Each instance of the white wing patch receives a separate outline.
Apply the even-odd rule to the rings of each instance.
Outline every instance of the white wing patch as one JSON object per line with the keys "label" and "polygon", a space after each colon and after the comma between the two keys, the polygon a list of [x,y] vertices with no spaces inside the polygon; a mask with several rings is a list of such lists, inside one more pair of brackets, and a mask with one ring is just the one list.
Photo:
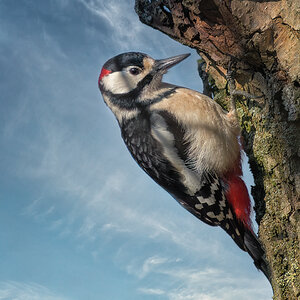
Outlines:
{"label": "white wing patch", "polygon": [[178,172],[181,176],[182,182],[187,188],[190,195],[194,195],[198,191],[200,187],[200,179],[196,173],[186,167],[183,160],[179,157],[176,149],[174,144],[174,135],[168,130],[167,125],[163,117],[158,114],[153,113],[151,116],[151,132],[153,136],[161,145],[163,150],[163,154]]}

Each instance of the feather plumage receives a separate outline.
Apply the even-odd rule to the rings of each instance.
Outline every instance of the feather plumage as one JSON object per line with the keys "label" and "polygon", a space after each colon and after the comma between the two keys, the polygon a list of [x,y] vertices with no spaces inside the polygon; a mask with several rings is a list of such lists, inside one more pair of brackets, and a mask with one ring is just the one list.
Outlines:
{"label": "feather plumage", "polygon": [[115,115],[119,123],[124,141],[132,156],[142,169],[156,182],[169,193],[186,209],[202,221],[212,226],[219,226],[224,229],[241,249],[248,252],[253,259],[256,266],[270,279],[270,274],[264,255],[264,251],[251,227],[250,214],[251,210],[250,200],[246,186],[242,179],[241,158],[239,139],[240,129],[234,108],[229,112],[224,111],[219,105],[210,98],[195,91],[161,82],[162,76],[168,68],[188,56],[184,55],[156,61],[145,54],[137,53],[126,53],[108,61],[104,66],[106,71],[101,73],[99,80],[99,85],[105,101]]}

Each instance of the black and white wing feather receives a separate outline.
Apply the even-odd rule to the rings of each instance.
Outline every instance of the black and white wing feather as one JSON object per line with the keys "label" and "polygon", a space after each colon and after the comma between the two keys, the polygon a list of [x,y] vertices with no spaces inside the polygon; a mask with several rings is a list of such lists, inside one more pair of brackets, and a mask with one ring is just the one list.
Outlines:
{"label": "black and white wing feather", "polygon": [[168,112],[150,112],[146,111],[123,124],[122,129],[122,135],[126,145],[133,157],[142,169],[155,181],[167,191],[186,209],[202,221],[212,226],[220,226],[233,238],[240,248],[245,250],[243,242],[241,238],[243,228],[237,224],[238,222],[235,217],[229,204],[226,200],[225,193],[226,187],[222,181],[216,174],[205,171],[201,174],[192,169],[191,164],[187,157],[188,145],[184,138],[184,130]]}

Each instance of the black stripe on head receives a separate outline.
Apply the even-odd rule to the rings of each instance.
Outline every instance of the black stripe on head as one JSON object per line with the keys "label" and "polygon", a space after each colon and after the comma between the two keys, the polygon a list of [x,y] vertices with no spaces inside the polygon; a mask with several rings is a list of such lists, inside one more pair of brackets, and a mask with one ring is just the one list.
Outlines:
{"label": "black stripe on head", "polygon": [[129,66],[137,66],[143,69],[144,66],[143,63],[144,58],[149,56],[143,53],[137,52],[128,52],[116,56],[110,59],[104,64],[103,68],[104,68],[113,72],[121,71]]}
{"label": "black stripe on head", "polygon": [[126,94],[115,94],[105,91],[104,93],[109,97],[111,102],[121,108],[128,110],[132,110],[136,109],[143,110],[151,105],[159,102],[166,98],[167,98],[171,96],[175,93],[177,88],[176,87],[168,90],[162,93],[156,97],[154,98],[142,101],[142,102],[138,101],[139,90],[139,86],[137,88],[130,92]]}

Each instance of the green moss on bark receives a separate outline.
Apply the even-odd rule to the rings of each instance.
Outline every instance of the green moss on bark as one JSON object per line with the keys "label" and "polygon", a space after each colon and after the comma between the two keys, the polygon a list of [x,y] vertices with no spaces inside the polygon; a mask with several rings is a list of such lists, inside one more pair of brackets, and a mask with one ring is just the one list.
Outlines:
{"label": "green moss on bark", "polygon": [[[266,249],[267,255],[273,271],[274,279],[273,285],[274,289],[274,299],[297,299],[300,295],[300,267],[299,230],[300,226],[299,219],[299,204],[295,185],[296,181],[294,176],[297,154],[297,146],[299,142],[296,132],[300,125],[296,122],[290,122],[283,117],[287,113],[282,111],[278,101],[271,107],[264,107],[252,100],[237,101],[237,111],[241,126],[245,150],[249,158],[250,166],[254,175],[255,185],[252,190],[255,201],[256,220],[260,226],[259,235]],[[215,90],[214,99],[224,107],[228,107],[229,99],[225,89]]]}

